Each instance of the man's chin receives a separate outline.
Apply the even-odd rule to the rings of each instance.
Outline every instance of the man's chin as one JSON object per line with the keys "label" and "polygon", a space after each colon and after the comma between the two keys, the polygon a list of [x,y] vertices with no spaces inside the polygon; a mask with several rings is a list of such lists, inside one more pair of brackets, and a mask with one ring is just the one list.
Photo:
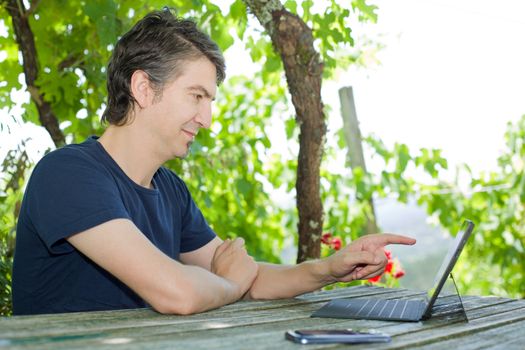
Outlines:
{"label": "man's chin", "polygon": [[189,155],[191,150],[191,146],[193,142],[194,141],[191,141],[187,143],[187,148],[185,153],[181,155],[176,156],[176,158],[183,159],[184,159]]}

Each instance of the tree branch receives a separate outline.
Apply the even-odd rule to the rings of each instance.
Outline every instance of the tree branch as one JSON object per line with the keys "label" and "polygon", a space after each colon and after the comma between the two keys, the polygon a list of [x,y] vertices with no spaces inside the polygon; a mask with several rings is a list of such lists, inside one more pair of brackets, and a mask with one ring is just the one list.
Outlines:
{"label": "tree branch", "polygon": [[[49,103],[45,99],[39,88],[35,83],[38,77],[38,63],[36,49],[34,41],[34,36],[29,25],[28,16],[28,11],[26,11],[22,1],[12,0],[7,0],[2,3],[7,4],[6,8],[11,17],[15,35],[21,53],[23,58],[23,67],[27,88],[30,93],[31,97],[37,108],[41,125],[47,130],[56,146],[59,147],[65,143],[65,138],[59,127],[58,119],[53,112]],[[33,12],[39,2],[36,1],[31,7]]]}
{"label": "tree branch", "polygon": [[41,0],[33,0],[31,4],[29,9],[24,13],[24,17],[27,19],[35,12]]}

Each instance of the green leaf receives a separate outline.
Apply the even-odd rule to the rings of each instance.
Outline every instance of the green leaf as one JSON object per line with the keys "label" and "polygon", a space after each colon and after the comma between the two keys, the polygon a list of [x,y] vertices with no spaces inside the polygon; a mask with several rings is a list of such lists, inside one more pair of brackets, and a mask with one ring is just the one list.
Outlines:
{"label": "green leaf", "polygon": [[264,65],[264,68],[266,72],[271,73],[276,72],[280,70],[282,66],[282,61],[276,57],[274,56],[269,56],[266,61]]}
{"label": "green leaf", "polygon": [[244,34],[246,30],[248,21],[247,13],[247,9],[245,3],[241,0],[236,0],[231,4],[229,13],[233,22],[233,24],[237,27],[236,31],[239,38],[242,39],[244,38]]}
{"label": "green leaf", "polygon": [[295,0],[287,0],[286,2],[285,0],[284,7],[287,9],[292,13],[297,13],[297,1]]}
{"label": "green leaf", "polygon": [[91,0],[84,3],[84,10],[88,17],[95,23],[100,43],[104,48],[108,45],[112,45],[115,43],[117,35],[117,17],[116,19],[117,7],[115,1],[111,0]]}
{"label": "green leaf", "polygon": [[301,5],[303,12],[303,19],[307,20],[306,21],[311,17],[311,13],[310,11],[313,5],[313,1],[311,0],[303,0],[301,4]]}
{"label": "green leaf", "polygon": [[396,145],[396,147],[397,155],[398,159],[396,167],[399,173],[403,173],[407,167],[408,163],[411,159],[408,148],[405,144],[398,144],[400,145]]}
{"label": "green leaf", "polygon": [[253,185],[248,181],[244,179],[240,179],[236,181],[236,185],[239,192],[245,196],[243,197],[247,197],[249,193],[252,189]]}
{"label": "green leaf", "polygon": [[293,136],[296,129],[296,122],[294,118],[289,118],[285,120],[286,135],[288,140],[292,139]]}
{"label": "green leaf", "polygon": [[366,21],[369,20],[373,22],[377,22],[377,14],[374,12],[377,10],[377,6],[373,5],[368,5],[366,0],[353,0],[352,2],[352,6],[355,10],[359,10],[360,14],[359,16],[362,21]]}

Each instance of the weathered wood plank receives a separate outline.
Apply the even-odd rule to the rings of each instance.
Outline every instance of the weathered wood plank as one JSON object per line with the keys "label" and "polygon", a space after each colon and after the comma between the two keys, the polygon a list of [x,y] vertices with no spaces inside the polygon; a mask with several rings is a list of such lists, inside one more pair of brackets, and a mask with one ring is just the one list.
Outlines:
{"label": "weathered wood plank", "polygon": [[[363,294],[360,287],[352,291],[350,290],[345,293],[322,292],[296,299],[277,300],[273,303],[268,301],[242,302],[233,305],[229,305],[217,310],[190,316],[162,315],[148,309],[101,312],[79,313],[56,315],[44,315],[28,317],[16,317],[0,320],[0,337],[50,336],[72,334],[80,335],[84,333],[95,332],[109,329],[155,327],[161,325],[176,325],[186,329],[194,324],[212,320],[218,323],[223,323],[227,320],[231,320],[245,312],[247,317],[251,317],[251,313],[267,315],[272,315],[264,310],[300,308],[305,305],[309,314],[331,299],[333,294],[338,297],[373,296],[385,298],[402,297],[406,298],[414,296],[414,292],[401,289],[385,293],[384,289],[369,288],[369,293]],[[190,324],[185,327],[180,326],[183,324]]]}
{"label": "weathered wood plank", "polygon": [[[162,330],[162,332],[153,334],[151,332],[128,334],[117,331],[111,332],[100,338],[59,339],[61,342],[54,341],[48,344],[38,343],[40,348],[44,349],[48,348],[89,347],[108,345],[112,342],[127,341],[126,348],[134,349],[149,348],[162,348],[166,347],[177,348],[181,347],[202,348],[209,348],[219,344],[221,348],[239,348],[246,337],[246,333],[250,334],[248,338],[252,349],[280,348],[289,346],[282,338],[285,329],[292,328],[304,328],[319,327],[326,328],[335,327],[339,328],[356,327],[369,327],[380,328],[392,334],[400,333],[401,337],[416,330],[434,329],[438,322],[412,323],[406,323],[352,320],[346,321],[327,319],[315,319],[307,318],[288,321],[269,322],[264,324],[258,323],[246,326],[239,326],[229,330],[226,334],[223,329],[210,329],[203,332],[193,331],[166,333],[169,329]],[[395,336],[393,343],[389,344],[386,348],[402,348],[415,345],[414,340],[399,343],[399,337]],[[420,341],[421,335],[429,337],[425,334],[419,334],[416,344]],[[438,340],[443,338],[443,334],[434,338]],[[441,324],[451,326],[446,321]],[[334,346],[323,346],[322,348],[331,348]],[[410,326],[412,330],[407,330],[406,326]],[[225,335],[229,339],[224,339]]]}
{"label": "weathered wood plank", "polygon": [[469,334],[464,335],[419,347],[413,347],[413,349],[419,349],[430,350],[459,348],[462,350],[493,349],[521,349],[525,348],[525,321],[519,321],[495,328],[491,328],[477,333],[473,336]]}
{"label": "weathered wood plank", "polygon": [[[499,310],[494,308],[482,308],[477,316],[471,319],[469,323],[441,324],[438,325],[434,322],[439,321],[439,318],[426,321],[424,326],[420,329],[411,331],[403,334],[396,333],[395,344],[387,348],[398,349],[411,348],[417,346],[423,346],[451,339],[458,339],[462,337],[475,338],[480,333],[492,329],[501,328],[517,322],[525,321],[525,303],[522,301],[515,301],[511,303],[500,304],[506,308],[506,311]],[[403,332],[408,331],[407,327],[404,327]],[[388,328],[384,330],[389,332],[393,330]],[[457,344],[461,348],[460,343]]]}
{"label": "weathered wood plank", "polygon": [[[108,332],[135,333],[135,328],[140,328],[140,332],[145,333],[150,327],[155,335],[161,333],[166,329],[169,333],[212,328],[226,328],[246,325],[308,318],[311,313],[323,305],[325,301],[298,305],[293,308],[251,310],[240,313],[234,310],[227,312],[202,314],[186,317],[156,315],[156,319],[147,322],[133,317],[115,324],[103,320],[99,323],[91,321],[86,323],[77,321],[73,323],[47,326],[36,329],[19,328],[2,331],[2,338],[13,340],[27,338],[36,339],[48,337],[65,336],[79,337],[83,335],[96,334],[102,336]],[[405,291],[405,297],[411,297],[411,292]],[[398,298],[404,293],[397,293]],[[185,322],[179,322],[182,318]]]}
{"label": "weathered wood plank", "polygon": [[[483,339],[493,339],[491,334],[500,330],[506,334],[504,341],[511,347],[513,343],[512,336],[517,334],[525,321],[525,301],[500,298],[463,297],[471,323],[460,323],[450,315],[438,314],[430,320],[422,322],[396,322],[365,320],[348,320],[320,318],[309,318],[310,314],[330,299],[345,297],[374,296],[383,298],[410,297],[419,293],[400,289],[386,289],[374,287],[355,287],[340,290],[311,293],[300,298],[275,301],[242,302],[202,314],[190,316],[164,316],[147,309],[28,317],[17,317],[0,320],[0,349],[88,349],[120,346],[127,349],[215,349],[298,349],[298,345],[284,340],[284,331],[288,329],[313,328],[376,328],[392,335],[394,340],[389,344],[372,344],[352,346],[352,349],[370,348],[387,349],[398,349],[418,347],[431,349],[443,343],[461,348],[460,344],[471,344],[481,334]],[[308,349],[337,349],[345,346],[331,345],[308,346]],[[486,342],[481,341],[477,344],[481,346]]]}

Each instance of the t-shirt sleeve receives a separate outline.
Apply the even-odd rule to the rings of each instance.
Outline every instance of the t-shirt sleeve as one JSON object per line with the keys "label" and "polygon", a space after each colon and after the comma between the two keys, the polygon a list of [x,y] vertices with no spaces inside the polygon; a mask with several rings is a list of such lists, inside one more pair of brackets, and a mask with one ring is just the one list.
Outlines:
{"label": "t-shirt sleeve", "polygon": [[63,149],[49,154],[40,161],[34,170],[25,193],[26,210],[31,222],[40,238],[51,252],[55,254],[67,253],[75,249],[67,242],[66,238],[113,219],[120,218],[130,218],[120,198],[117,187],[110,173],[94,161],[80,157],[72,150]]}
{"label": "t-shirt sleeve", "polygon": [[180,251],[182,253],[190,252],[198,249],[204,246],[217,236],[206,221],[201,211],[194,201],[186,185],[181,179],[177,177],[182,194],[182,197],[185,203],[185,207],[183,212],[182,225],[182,231]]}

